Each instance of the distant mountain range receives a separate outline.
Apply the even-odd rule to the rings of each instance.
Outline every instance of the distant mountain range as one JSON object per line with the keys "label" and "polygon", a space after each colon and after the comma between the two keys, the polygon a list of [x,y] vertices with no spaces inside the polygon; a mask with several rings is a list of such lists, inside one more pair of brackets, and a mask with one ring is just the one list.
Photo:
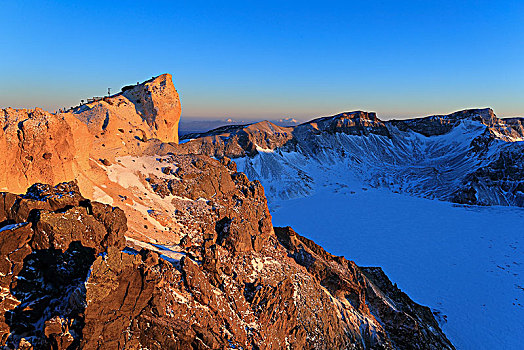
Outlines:
{"label": "distant mountain range", "polygon": [[[182,136],[189,134],[202,133],[210,130],[229,125],[246,125],[251,124],[257,122],[255,121],[232,119],[230,118],[218,120],[199,118],[181,118],[179,125],[179,135]],[[270,120],[273,124],[281,126],[295,126],[301,123],[296,118],[287,117],[285,118]]]}
{"label": "distant mountain range", "polygon": [[251,178],[260,180],[266,188],[270,198],[290,198],[307,195],[313,192],[317,186],[338,182],[343,183],[356,178],[373,187],[386,187],[394,191],[466,204],[487,205],[524,206],[524,118],[498,119],[490,108],[465,110],[446,115],[440,115],[414,119],[382,121],[373,113],[359,111],[343,113],[329,117],[323,117],[292,127],[280,127],[268,121],[247,125],[222,127],[203,133],[185,135],[180,141],[189,151],[220,157],[225,156],[234,158],[239,168]]}

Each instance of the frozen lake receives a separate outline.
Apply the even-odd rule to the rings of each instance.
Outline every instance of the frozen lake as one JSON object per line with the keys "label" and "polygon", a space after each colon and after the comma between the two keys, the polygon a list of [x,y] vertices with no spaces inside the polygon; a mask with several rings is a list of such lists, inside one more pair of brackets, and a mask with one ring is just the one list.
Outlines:
{"label": "frozen lake", "polygon": [[442,319],[441,326],[450,339],[458,349],[522,349],[524,342],[524,209],[505,207],[468,207],[440,201],[424,199],[394,193],[385,189],[342,188],[324,188],[309,197],[271,202],[274,226],[292,226],[298,233],[312,239],[331,253],[344,256],[362,266],[381,266],[393,282],[414,300],[441,312],[447,320]]}

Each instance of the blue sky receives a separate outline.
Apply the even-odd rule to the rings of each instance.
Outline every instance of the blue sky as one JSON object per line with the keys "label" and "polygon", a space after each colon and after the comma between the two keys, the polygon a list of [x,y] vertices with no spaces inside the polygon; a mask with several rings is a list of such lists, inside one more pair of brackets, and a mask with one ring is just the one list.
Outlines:
{"label": "blue sky", "polygon": [[471,107],[492,107],[499,116],[524,115],[524,1],[446,1],[206,1],[3,1],[0,7],[0,106],[57,108],[77,104],[81,99],[105,93],[110,86],[116,92],[123,86],[166,72],[171,73],[182,100],[184,118],[270,119],[293,116],[303,119],[355,109],[375,111],[384,119],[444,113]]}

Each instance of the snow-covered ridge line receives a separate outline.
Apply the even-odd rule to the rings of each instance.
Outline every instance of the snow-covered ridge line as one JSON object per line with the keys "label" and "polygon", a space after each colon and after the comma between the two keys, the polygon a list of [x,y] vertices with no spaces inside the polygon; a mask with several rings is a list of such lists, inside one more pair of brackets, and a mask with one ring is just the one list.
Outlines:
{"label": "snow-covered ridge line", "polygon": [[202,134],[197,138],[182,145],[192,152],[209,154],[218,158],[225,156],[235,158],[240,170],[245,172],[249,178],[261,180],[270,200],[295,198],[313,193],[318,186],[334,186],[351,184],[356,180],[366,186],[389,188],[393,191],[467,204],[524,206],[523,161],[521,156],[524,137],[524,129],[520,120],[507,122],[496,117],[491,109],[476,109],[457,112],[449,115],[403,120],[380,121],[374,113],[357,111],[319,118],[292,128],[282,128],[267,122],[221,129],[228,132],[220,134],[216,130],[209,134]]}

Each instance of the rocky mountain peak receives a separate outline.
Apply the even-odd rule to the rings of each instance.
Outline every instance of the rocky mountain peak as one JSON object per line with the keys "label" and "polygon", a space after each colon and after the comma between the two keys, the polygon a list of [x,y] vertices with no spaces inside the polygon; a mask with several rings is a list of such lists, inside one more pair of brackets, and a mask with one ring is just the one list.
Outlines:
{"label": "rocky mountain peak", "polygon": [[491,108],[483,108],[481,109],[467,109],[444,115],[436,115],[420,118],[400,120],[391,120],[389,123],[394,126],[403,131],[407,131],[410,130],[421,134],[425,136],[433,136],[442,135],[447,133],[461,122],[465,120],[480,122],[485,125],[491,127],[499,125],[501,121],[496,116],[494,112]]}
{"label": "rocky mountain peak", "polygon": [[[0,189],[22,192],[36,181],[53,184],[78,179],[81,189],[88,193],[92,191],[92,178],[99,169],[93,162],[102,159],[108,164],[113,162],[115,157],[142,154],[153,142],[178,143],[178,124],[181,112],[179,97],[170,74],[164,74],[137,85],[124,87],[120,93],[110,96],[93,100],[64,112],[50,113],[39,108],[31,109],[18,109],[8,108],[0,110],[0,150],[5,156],[0,159],[0,164],[6,170],[0,174]],[[158,141],[148,142],[153,139]]]}
{"label": "rocky mountain peak", "polygon": [[130,140],[134,138],[145,140],[154,138],[164,142],[171,142],[178,143],[178,125],[181,113],[181,106],[178,93],[175,88],[170,74],[164,74],[141,83],[134,85],[124,86],[121,92],[111,96],[98,99],[74,108],[70,111],[75,117],[85,123],[93,134],[102,133],[98,136],[108,135],[107,142],[114,140],[117,133],[123,130],[132,134]]}
{"label": "rocky mountain peak", "polygon": [[149,126],[155,130],[156,138],[164,142],[173,142],[178,143],[178,125],[181,113],[181,107],[179,97],[173,83],[171,74],[162,74],[143,83],[132,86],[123,87],[122,95],[134,103],[137,112]]}
{"label": "rocky mountain peak", "polygon": [[467,119],[475,121],[479,121],[488,126],[493,126],[499,123],[500,121],[496,116],[492,108],[480,108],[478,109],[467,109],[455,112],[448,115],[440,115],[429,117],[435,119],[445,119],[455,122],[461,120]]}
{"label": "rocky mountain peak", "polygon": [[346,112],[331,116],[318,118],[306,123],[302,124],[294,128],[294,134],[298,136],[303,134],[305,138],[310,133],[316,134],[325,132],[329,134],[342,133],[350,135],[366,136],[370,134],[375,134],[385,136],[389,136],[389,133],[384,122],[377,118],[376,113],[372,112],[356,111],[351,112]]}

